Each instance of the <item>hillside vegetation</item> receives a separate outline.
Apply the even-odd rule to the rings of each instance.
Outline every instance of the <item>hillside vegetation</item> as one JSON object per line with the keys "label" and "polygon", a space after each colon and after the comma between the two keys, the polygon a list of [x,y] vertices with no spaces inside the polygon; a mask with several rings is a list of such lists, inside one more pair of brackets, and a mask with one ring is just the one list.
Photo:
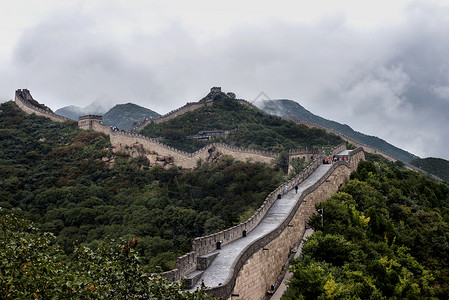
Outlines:
{"label": "hillside vegetation", "polygon": [[24,218],[39,223],[40,229],[54,233],[57,242],[67,255],[72,256],[75,241],[96,250],[104,239],[110,238],[117,239],[121,237],[128,239],[134,236],[139,238],[138,250],[148,271],[167,270],[174,268],[175,258],[191,251],[191,241],[195,237],[215,232],[233,226],[256,211],[269,193],[283,181],[283,174],[262,164],[235,162],[229,157],[222,157],[218,163],[200,165],[190,173],[176,168],[168,170],[148,165],[148,160],[141,158],[131,159],[127,156],[116,155],[111,152],[109,138],[101,133],[81,131],[75,122],[55,123],[45,118],[24,114],[11,101],[1,105],[0,123],[0,207],[7,209],[21,208]]}
{"label": "hillside vegetation", "polygon": [[449,161],[440,158],[436,158],[431,157],[427,158],[417,158],[411,161],[410,164],[420,168],[427,172],[428,172],[437,176],[444,180],[444,181],[449,182]]}
{"label": "hillside vegetation", "polygon": [[324,210],[323,221],[318,213],[308,222],[315,232],[304,244],[301,258],[295,261],[292,268],[294,273],[287,291],[281,299],[322,299],[326,298],[345,299],[446,299],[449,292],[449,191],[448,185],[431,180],[417,173],[400,169],[392,165],[382,164],[365,161],[359,164],[358,170],[351,175],[351,180],[328,200],[317,207]]}
{"label": "hillside vegetation", "polygon": [[291,100],[266,100],[261,105],[261,109],[270,114],[289,118],[293,120],[311,122],[336,131],[372,147],[380,150],[396,158],[405,162],[409,162],[416,157],[410,153],[390,144],[384,140],[374,136],[370,136],[353,130],[350,126],[333,121],[325,119],[310,112],[296,102]]}
{"label": "hillside vegetation", "polygon": [[135,248],[139,244],[139,239],[132,239],[128,242],[122,240],[117,242],[110,241],[102,243],[96,251],[79,245],[75,248],[73,261],[68,261],[55,240],[52,234],[39,230],[36,225],[21,217],[19,211],[7,213],[0,207],[0,299],[134,299],[187,300],[214,299],[206,295],[204,290],[198,290],[192,293],[183,291],[179,283],[169,282],[160,276],[150,276],[142,266]]}
{"label": "hillside vegetation", "polygon": [[103,115],[103,123],[107,125],[116,126],[120,129],[127,130],[138,124],[143,120],[147,118],[156,118],[161,115],[151,110],[132,103],[128,103],[126,104],[120,104],[116,105]]}
{"label": "hillside vegetation", "polygon": [[311,129],[280,118],[266,114],[255,108],[241,103],[224,95],[219,95],[214,101],[212,106],[204,107],[187,113],[169,121],[158,124],[149,124],[140,132],[144,135],[154,138],[163,138],[163,143],[192,153],[212,141],[202,142],[189,138],[201,131],[210,131],[214,130],[231,131],[227,138],[222,137],[215,140],[241,147],[279,152],[296,148],[315,147],[321,147],[330,148],[344,142],[334,134],[327,134],[323,129]]}

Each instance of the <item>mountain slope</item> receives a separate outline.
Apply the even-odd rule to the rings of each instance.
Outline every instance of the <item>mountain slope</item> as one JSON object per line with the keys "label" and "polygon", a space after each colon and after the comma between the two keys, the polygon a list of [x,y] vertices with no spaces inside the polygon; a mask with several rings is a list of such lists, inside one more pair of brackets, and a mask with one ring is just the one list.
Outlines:
{"label": "mountain slope", "polygon": [[121,129],[127,130],[131,128],[146,118],[156,118],[161,115],[151,110],[132,103],[128,103],[126,104],[119,104],[115,106],[103,115],[103,123],[107,125],[117,126]]}
{"label": "mountain slope", "polygon": [[304,121],[314,123],[326,128],[332,129],[369,146],[376,148],[394,157],[405,162],[409,162],[417,156],[390,144],[384,140],[374,136],[370,136],[353,130],[350,126],[333,121],[325,119],[310,112],[296,102],[291,100],[281,99],[283,100],[265,100],[257,105],[264,111],[270,114],[289,118],[293,120]]}
{"label": "mountain slope", "polygon": [[141,130],[141,134],[154,138],[162,138],[163,142],[175,148],[190,152],[194,152],[211,141],[200,141],[190,138],[198,133],[212,131],[222,133],[226,132],[229,134],[221,134],[217,139],[228,144],[240,147],[278,152],[298,148],[312,147],[321,148],[330,148],[344,142],[341,138],[322,129],[316,128],[309,128],[284,119],[267,114],[254,107],[242,104],[238,101],[225,95],[218,95],[211,106],[206,106],[186,113],[168,121],[157,124],[150,124]]}
{"label": "mountain slope", "polygon": [[437,176],[444,180],[444,181],[449,182],[449,161],[440,158],[436,158],[431,157],[427,158],[417,158],[411,161],[410,164],[414,166],[418,167],[428,172]]}

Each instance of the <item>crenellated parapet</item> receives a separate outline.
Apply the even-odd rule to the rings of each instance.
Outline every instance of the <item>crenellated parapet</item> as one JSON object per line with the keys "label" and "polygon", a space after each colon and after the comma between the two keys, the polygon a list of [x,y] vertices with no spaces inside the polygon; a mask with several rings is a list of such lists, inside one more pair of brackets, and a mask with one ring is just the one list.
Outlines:
{"label": "crenellated parapet", "polygon": [[303,235],[307,223],[310,217],[316,213],[315,206],[329,198],[333,193],[337,192],[339,187],[349,180],[350,175],[357,167],[360,161],[364,160],[364,153],[363,148],[359,148],[349,153],[349,160],[336,162],[332,166],[317,182],[302,192],[295,206],[285,220],[274,230],[263,236],[247,247],[240,254],[237,260],[233,265],[233,272],[227,282],[217,287],[213,287],[209,292],[213,295],[225,299],[231,295],[235,295],[240,299],[261,299],[265,296],[271,285],[275,283],[284,266],[285,263],[289,258],[290,251],[296,243]]}
{"label": "crenellated parapet", "polygon": [[[257,226],[264,217],[275,201],[283,196],[288,190],[292,190],[311,175],[322,163],[322,158],[325,156],[320,154],[306,168],[293,178],[279,186],[267,196],[264,202],[254,214],[247,220],[235,226],[213,234],[201,237],[195,238],[192,243],[192,252],[178,258],[176,262],[176,269],[165,273],[168,278],[176,278],[183,279],[189,274],[198,269],[202,269],[199,265],[199,258],[209,254],[217,249],[217,243],[223,246],[247,235]],[[334,166],[343,164],[348,166],[358,164],[359,158],[340,162]],[[346,149],[343,144],[335,147],[330,151],[333,153]],[[354,158],[360,151],[363,155],[363,149],[361,148],[351,153]],[[253,250],[260,248],[252,246]]]}
{"label": "crenellated parapet", "polygon": [[[205,107],[212,106],[214,101],[214,96],[219,94],[223,94],[220,87],[212,87],[210,93],[202,100],[198,102],[188,102],[184,105],[161,116],[157,118],[153,119],[149,119],[137,126],[132,130],[138,131],[142,129],[149,124],[153,123],[156,124],[162,123],[170,120],[186,113],[192,111]],[[246,100],[242,99],[236,99],[239,103],[256,109],[264,113],[262,110],[250,102]]]}
{"label": "crenellated parapet", "polygon": [[126,153],[134,157],[139,156],[147,157],[151,164],[166,166],[175,166],[186,169],[190,169],[195,168],[199,160],[205,162],[214,155],[229,155],[233,157],[237,160],[245,161],[250,160],[256,162],[261,162],[271,164],[278,154],[273,152],[245,148],[241,148],[221,143],[212,143],[192,153],[187,152],[174,148],[163,143],[158,139],[147,137],[137,133],[131,133],[120,131],[114,131],[109,127],[101,123],[99,119],[94,116],[85,116],[79,118],[79,126],[88,129],[104,133],[109,136],[113,147],[113,151]]}
{"label": "crenellated parapet", "polygon": [[94,130],[94,124],[97,123],[102,124],[102,116],[96,115],[87,115],[79,117],[78,126],[80,128],[86,130]]}
{"label": "crenellated parapet", "polygon": [[159,117],[154,119],[149,119],[144,122],[138,126],[133,129],[137,131],[138,131],[142,129],[149,124],[153,123],[157,124],[165,122],[175,118],[188,112],[196,110],[203,107],[211,106],[214,103],[210,102],[206,102],[202,103],[196,102],[187,102],[186,104]]}
{"label": "crenellated parapet", "polygon": [[30,93],[28,89],[18,89],[15,93],[15,102],[18,107],[23,111],[28,114],[37,114],[35,115],[46,117],[52,120],[52,121],[62,123],[68,121],[72,121],[72,120],[56,114],[54,113],[44,105],[40,104],[35,100],[33,98]]}

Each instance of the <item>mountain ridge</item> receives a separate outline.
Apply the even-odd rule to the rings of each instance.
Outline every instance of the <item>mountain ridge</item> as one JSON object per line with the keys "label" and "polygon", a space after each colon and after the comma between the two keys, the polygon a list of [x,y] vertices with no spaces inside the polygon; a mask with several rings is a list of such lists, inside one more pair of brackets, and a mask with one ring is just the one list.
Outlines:
{"label": "mountain ridge", "polygon": [[129,102],[125,104],[118,104],[113,107],[109,110],[103,115],[103,123],[107,125],[117,126],[121,129],[127,130],[147,119],[151,119],[160,117],[160,114],[150,109]]}
{"label": "mountain ridge", "polygon": [[54,112],[57,114],[71,119],[77,121],[80,116],[92,114],[90,115],[102,115],[106,113],[111,107],[106,107],[96,102],[94,102],[85,107],[80,107],[75,105],[71,105],[60,108]]}
{"label": "mountain ridge", "polygon": [[103,116],[103,122],[107,125],[116,126],[121,129],[127,130],[132,128],[136,124],[150,118],[157,118],[161,116],[160,114],[152,110],[133,103],[117,104],[110,108],[102,106],[101,104],[95,102],[85,107],[81,107],[74,105],[66,106],[55,111],[55,113],[64,117],[77,121],[80,116],[89,115],[99,115]]}
{"label": "mountain ridge", "polygon": [[258,107],[267,113],[288,118],[293,120],[313,123],[328,129],[333,130],[344,135],[374,148],[378,149],[395,158],[408,163],[409,162],[418,157],[377,137],[364,134],[354,130],[348,125],[339,123],[335,121],[329,120],[314,114],[306,109],[297,102],[293,100],[285,99],[276,99],[274,100],[264,100],[257,103]]}

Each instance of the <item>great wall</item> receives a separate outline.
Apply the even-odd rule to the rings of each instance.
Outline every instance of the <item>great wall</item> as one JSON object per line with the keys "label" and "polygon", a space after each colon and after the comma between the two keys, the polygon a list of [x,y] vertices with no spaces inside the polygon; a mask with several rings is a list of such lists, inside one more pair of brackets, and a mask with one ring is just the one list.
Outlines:
{"label": "great wall", "polygon": [[[133,130],[138,131],[140,130],[152,122],[157,123],[155,124],[165,122],[191,111],[198,109],[203,107],[212,105],[212,100],[214,95],[222,93],[221,88],[217,87],[213,87],[210,92],[206,97],[209,101],[195,102],[188,102],[183,106],[164,115],[158,118],[150,119],[143,123]],[[283,119],[291,121],[309,128],[317,128],[325,130],[327,133],[331,133],[336,135],[340,137],[344,140],[355,145],[360,146],[364,148],[365,152],[369,153],[378,154],[393,162],[397,161],[397,159],[381,150],[360,142],[352,138],[334,130],[320,125],[315,123],[304,121],[293,120],[282,116]],[[250,102],[243,99],[235,99],[240,103],[254,108],[264,113],[262,110]],[[411,165],[405,165],[408,167],[416,171],[422,171]]]}
{"label": "great wall", "polygon": [[[382,156],[388,160],[394,162],[399,161],[396,158],[381,150],[361,142],[339,132],[312,122],[293,120],[282,116],[283,119],[294,122],[297,124],[305,126],[309,128],[315,128],[322,129],[329,133],[335,134],[344,140],[357,146],[358,147],[363,147],[366,153],[377,154]],[[157,123],[168,121],[190,111],[198,109],[202,107],[211,105],[213,101],[198,102],[189,102],[185,105],[162,116],[160,118],[148,120],[135,129],[137,131],[141,129],[152,122]],[[417,167],[407,163],[403,163],[407,169],[427,175],[436,180],[442,180],[439,177],[429,173]],[[236,99],[240,103],[254,108],[264,113],[262,110],[250,102],[243,99]],[[221,88],[217,87],[213,87],[207,97],[212,100],[213,95],[221,93]],[[307,160],[314,155],[302,155]],[[291,155],[289,159],[293,158]]]}
{"label": "great wall", "polygon": [[[190,169],[195,167],[199,161],[208,161],[216,159],[218,155],[231,155],[235,160],[261,162],[271,164],[278,154],[272,152],[236,147],[221,143],[213,143],[193,153],[185,152],[166,145],[162,143],[157,139],[150,138],[134,132],[115,131],[109,126],[102,124],[102,119],[98,116],[87,115],[79,118],[78,124],[80,128],[104,133],[110,137],[111,144],[114,152],[126,153],[132,157],[145,156],[151,164],[158,165],[168,168],[174,166],[186,169]],[[16,90],[15,102],[21,109],[27,113],[34,113],[37,115],[47,117],[56,122],[65,122],[71,120],[35,106],[30,101],[35,101],[28,90]],[[297,149],[290,151],[290,159],[297,157],[305,158],[306,160],[310,160],[323,152],[323,149]],[[177,110],[162,118],[167,120],[191,110],[192,107],[200,108],[203,104],[199,106],[190,106],[183,110]],[[244,101],[241,102],[246,105],[252,105]],[[205,105],[209,105],[213,102],[205,102]]]}
{"label": "great wall", "polygon": [[[225,299],[263,299],[277,280],[293,246],[301,239],[310,216],[316,212],[315,205],[327,199],[341,187],[349,178],[350,173],[356,169],[360,161],[364,159],[364,149],[360,147],[345,154],[346,145],[341,145],[331,150],[332,155],[340,154],[340,160],[330,165],[322,165],[323,151],[292,150],[289,155],[299,157],[308,155],[311,162],[307,168],[269,194],[262,205],[250,219],[233,227],[211,235],[195,238],[192,243],[192,251],[176,260],[176,269],[163,273],[170,280],[182,281],[189,288],[193,289],[199,286],[199,279],[204,279],[210,294]],[[79,127],[105,133],[110,136],[111,144],[119,151],[125,151],[132,155],[143,155],[156,164],[163,159],[169,159],[169,163],[185,168],[194,168],[199,160],[207,160],[214,152],[233,156],[238,160],[249,160],[271,163],[277,154],[233,147],[223,144],[213,144],[194,153],[187,153],[167,146],[154,139],[133,133],[115,132],[108,126],[103,125],[99,119],[94,116],[87,116],[79,120]],[[65,122],[69,120],[44,109],[36,107],[28,100],[32,99],[28,90],[17,90],[14,103],[25,112],[47,117],[56,122]],[[233,259],[227,259],[225,253],[230,250],[233,254]],[[226,268],[219,264],[224,260],[228,262]],[[295,187],[299,187],[299,193],[294,193]]]}

